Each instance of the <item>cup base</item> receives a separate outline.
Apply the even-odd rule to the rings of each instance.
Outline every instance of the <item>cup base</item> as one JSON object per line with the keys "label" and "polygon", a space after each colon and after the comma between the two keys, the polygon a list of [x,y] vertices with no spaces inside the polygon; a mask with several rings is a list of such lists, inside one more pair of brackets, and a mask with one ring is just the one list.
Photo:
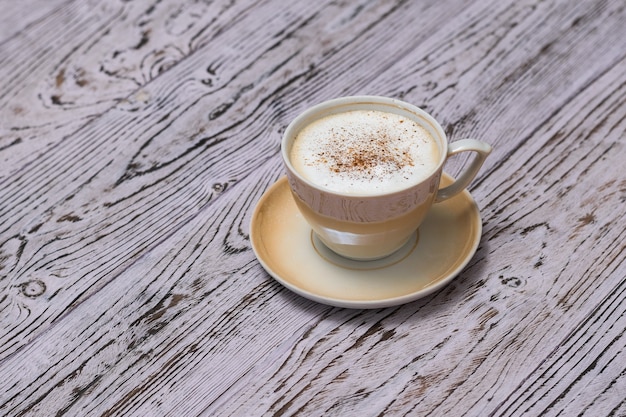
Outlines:
{"label": "cup base", "polygon": [[359,270],[367,270],[385,268],[400,262],[411,254],[418,244],[419,238],[419,230],[412,234],[409,238],[401,247],[389,254],[381,257],[370,259],[360,259],[344,256],[337,253],[328,247],[319,237],[314,231],[311,231],[311,243],[316,253],[327,261],[340,267]]}

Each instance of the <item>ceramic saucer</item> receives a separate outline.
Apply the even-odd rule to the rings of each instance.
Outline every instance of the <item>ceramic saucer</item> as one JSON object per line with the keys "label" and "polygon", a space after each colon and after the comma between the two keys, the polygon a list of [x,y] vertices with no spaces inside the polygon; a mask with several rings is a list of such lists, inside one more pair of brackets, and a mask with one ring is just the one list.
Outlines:
{"label": "ceramic saucer", "polygon": [[[433,292],[451,281],[467,264],[476,251],[482,232],[482,225],[479,211],[469,192],[465,191],[450,199],[434,205],[417,232],[403,248],[386,258],[374,261],[353,261],[336,255],[319,242],[298,210],[291,194],[286,177],[282,177],[266,191],[259,201],[252,216],[250,233],[253,250],[264,269],[281,284],[298,294],[312,300],[333,306],[353,308],[381,308],[410,302]],[[452,178],[444,172],[442,186],[451,182]]]}

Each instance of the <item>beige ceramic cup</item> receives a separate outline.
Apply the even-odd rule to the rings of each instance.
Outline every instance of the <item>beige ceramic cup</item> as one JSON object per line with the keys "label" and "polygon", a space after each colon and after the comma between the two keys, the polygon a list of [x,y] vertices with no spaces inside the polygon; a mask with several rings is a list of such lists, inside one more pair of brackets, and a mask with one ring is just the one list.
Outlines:
{"label": "beige ceramic cup", "polygon": [[[289,183],[294,199],[301,213],[321,241],[329,248],[338,254],[351,259],[364,260],[378,259],[391,254],[403,246],[417,229],[425,217],[432,204],[448,199],[465,189],[475,176],[491,151],[491,145],[472,139],[465,139],[449,144],[442,128],[429,114],[415,106],[395,99],[373,96],[355,96],[340,98],[321,103],[305,111],[290,123],[283,136],[281,149]],[[300,130],[314,121],[330,115],[355,110],[374,110],[398,114],[416,121],[430,133],[438,145],[439,159],[435,169],[425,180],[408,185],[400,191],[370,195],[343,194],[326,189],[304,178],[294,167],[290,160],[291,148]],[[455,182],[439,191],[439,184],[445,161],[450,155],[472,150],[476,155]]]}

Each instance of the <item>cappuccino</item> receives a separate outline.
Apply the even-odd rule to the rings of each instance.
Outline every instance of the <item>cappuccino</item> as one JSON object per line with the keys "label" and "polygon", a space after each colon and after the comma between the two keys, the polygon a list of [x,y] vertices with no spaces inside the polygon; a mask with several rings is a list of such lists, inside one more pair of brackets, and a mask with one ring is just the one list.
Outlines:
{"label": "cappuccino", "polygon": [[440,158],[440,152],[436,141],[428,131],[418,122],[398,114],[375,110],[355,110],[326,116],[313,122],[302,129],[297,135],[290,152],[290,160],[294,168],[309,181],[323,188],[336,192],[357,195],[373,195],[398,191],[424,180],[437,170]]}

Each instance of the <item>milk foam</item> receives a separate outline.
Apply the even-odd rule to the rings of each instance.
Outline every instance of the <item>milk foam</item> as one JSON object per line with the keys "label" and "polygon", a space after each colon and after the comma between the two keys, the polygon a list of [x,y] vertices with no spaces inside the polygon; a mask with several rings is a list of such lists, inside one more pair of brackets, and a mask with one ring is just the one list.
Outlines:
{"label": "milk foam", "polygon": [[373,110],[356,110],[327,116],[308,125],[298,133],[291,150],[290,158],[293,166],[299,173],[313,183],[330,190],[349,194],[368,195],[398,191],[409,185],[421,182],[434,172],[438,164],[439,154],[437,143],[427,130],[418,123],[401,115]]}

